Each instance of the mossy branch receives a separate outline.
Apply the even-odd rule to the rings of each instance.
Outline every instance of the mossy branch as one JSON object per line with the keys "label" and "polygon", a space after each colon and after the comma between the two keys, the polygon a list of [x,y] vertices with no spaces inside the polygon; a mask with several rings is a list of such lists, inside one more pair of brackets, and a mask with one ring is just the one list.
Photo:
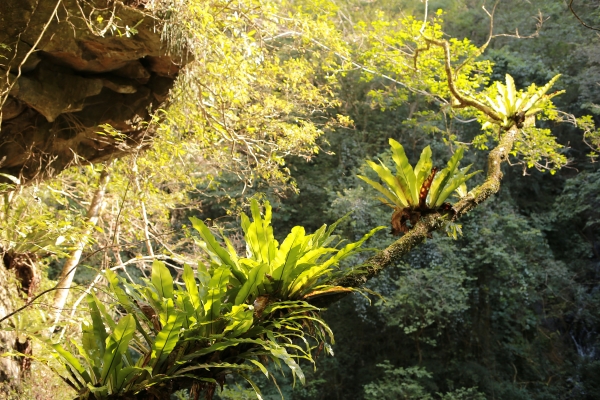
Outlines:
{"label": "mossy branch", "polygon": [[[411,230],[385,249],[379,252],[369,259],[362,265],[363,273],[346,276],[334,284],[344,287],[361,287],[370,279],[378,275],[383,269],[396,263],[418,245],[425,241],[433,231],[439,230],[448,219],[455,221],[500,190],[502,175],[501,164],[508,159],[509,154],[513,147],[520,131],[516,123],[512,123],[503,134],[498,145],[489,152],[486,180],[472,190],[463,198],[455,204],[449,214],[437,212],[425,215]],[[453,70],[451,64],[449,43],[444,40],[426,39],[427,43],[442,47],[444,51],[446,77],[449,90],[459,103],[459,107],[474,107],[491,119],[499,121],[500,117],[494,110],[475,99],[461,94],[455,84]],[[325,298],[314,299],[314,303],[319,306],[326,306],[347,295],[347,293],[339,293]],[[532,123],[531,119],[527,123]]]}
{"label": "mossy branch", "polygon": [[[448,214],[434,213],[425,216],[407,233],[389,246],[366,261],[362,266],[364,270],[364,274],[350,275],[335,283],[339,286],[348,287],[361,287],[370,279],[378,275],[383,269],[394,264],[429,237],[433,231],[440,229],[449,218]],[[450,216],[450,220],[456,220],[499,191],[502,177],[501,164],[508,159],[509,153],[512,149],[519,132],[518,127],[514,123],[503,136],[499,143],[489,154],[487,176],[483,183],[472,190],[462,199],[453,206]],[[346,294],[338,295],[334,301]]]}

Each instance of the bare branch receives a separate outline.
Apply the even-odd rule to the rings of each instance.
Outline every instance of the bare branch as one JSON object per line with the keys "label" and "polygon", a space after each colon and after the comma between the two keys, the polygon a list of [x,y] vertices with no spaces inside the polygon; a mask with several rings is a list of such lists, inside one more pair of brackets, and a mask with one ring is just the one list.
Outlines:
{"label": "bare branch", "polygon": [[449,43],[445,40],[441,40],[425,38],[427,43],[441,47],[444,51],[445,66],[445,70],[447,77],[448,86],[450,91],[459,104],[452,107],[457,108],[464,108],[469,106],[477,109],[485,114],[490,118],[496,121],[501,121],[502,119],[494,110],[477,100],[467,96],[462,95],[456,87],[454,80],[455,73],[452,68],[451,63],[450,48]]}
{"label": "bare branch", "polygon": [[[36,49],[41,40],[45,34],[52,21],[55,17],[62,2],[62,0],[58,0],[49,18],[43,27],[41,32],[38,36],[35,42],[26,54],[23,59],[19,64],[17,68],[18,71],[16,76],[11,83],[10,78],[10,68],[7,68],[6,76],[7,86],[0,94],[0,126],[2,122],[2,109],[19,77],[21,76],[23,66]],[[15,58],[17,54],[17,49],[15,49]]]}
{"label": "bare branch", "polygon": [[600,31],[600,28],[596,28],[592,26],[589,25],[583,21],[575,11],[573,8],[573,4],[574,0],[570,0],[569,4],[568,5],[569,9],[571,12],[579,22],[580,24],[589,29],[596,31]]}

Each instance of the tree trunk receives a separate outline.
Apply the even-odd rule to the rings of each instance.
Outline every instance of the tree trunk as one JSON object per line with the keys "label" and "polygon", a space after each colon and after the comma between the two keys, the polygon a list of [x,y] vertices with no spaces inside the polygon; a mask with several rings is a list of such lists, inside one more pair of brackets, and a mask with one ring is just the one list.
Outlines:
{"label": "tree trunk", "polygon": [[[79,242],[76,249],[72,251],[61,272],[56,288],[55,297],[53,302],[52,315],[53,325],[59,322],[64,307],[66,303],[69,292],[77,267],[86,244],[87,243],[98,220],[100,212],[104,202],[105,190],[110,179],[109,168],[110,164],[106,164],[100,176],[98,186],[90,205],[86,217],[88,225]],[[49,334],[53,332],[55,326],[51,326]]]}
{"label": "tree trunk", "polygon": [[[3,257],[0,257],[0,318],[5,316],[9,313],[13,311],[14,307],[12,300],[17,294],[17,288],[15,282],[11,282],[9,273],[3,261]],[[20,362],[13,357],[0,357],[0,385],[6,383],[8,387],[4,386],[0,386],[0,394],[2,389],[17,388],[20,380]],[[10,352],[15,350],[17,340],[17,336],[15,332],[0,330],[0,354],[6,352]]]}

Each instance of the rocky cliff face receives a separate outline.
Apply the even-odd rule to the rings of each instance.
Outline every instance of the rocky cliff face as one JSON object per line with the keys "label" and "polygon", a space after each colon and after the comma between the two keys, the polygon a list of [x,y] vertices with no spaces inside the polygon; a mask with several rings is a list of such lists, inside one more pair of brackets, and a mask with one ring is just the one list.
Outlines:
{"label": "rocky cliff face", "polygon": [[[148,120],[152,110],[165,101],[179,70],[179,64],[165,51],[156,21],[144,11],[144,0],[130,0],[129,6],[110,0],[0,0],[0,172],[20,177],[25,182],[46,177],[61,171],[77,158],[81,161],[98,162],[117,156],[140,144],[143,135],[147,134],[141,122]],[[7,255],[0,248],[0,317],[7,315],[14,307],[13,301],[16,291],[15,279],[3,264]],[[23,364],[15,358],[0,357],[0,398],[4,382],[17,387]],[[0,330],[0,353],[26,350],[13,332]],[[119,138],[99,134],[101,124],[108,124],[125,135]]]}
{"label": "rocky cliff face", "polygon": [[[123,153],[127,147],[138,144],[144,132],[139,123],[149,118],[149,111],[165,100],[179,70],[179,63],[168,55],[161,40],[157,21],[144,11],[143,2],[136,1],[137,9],[111,0],[1,0],[0,8],[0,89],[10,92],[2,108],[2,124],[0,130],[0,172],[22,177],[25,181],[48,176],[62,170],[78,156],[85,161],[98,162]],[[124,142],[99,133],[101,124],[109,124],[126,135]],[[51,18],[58,2],[57,14]],[[44,26],[50,21],[45,32]]]}

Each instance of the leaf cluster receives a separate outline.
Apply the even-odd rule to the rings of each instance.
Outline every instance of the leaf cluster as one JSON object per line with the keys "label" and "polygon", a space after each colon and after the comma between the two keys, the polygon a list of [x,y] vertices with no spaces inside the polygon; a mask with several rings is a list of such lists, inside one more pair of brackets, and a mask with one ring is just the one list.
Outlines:
{"label": "leaf cluster", "polygon": [[[429,146],[424,148],[417,164],[413,168],[410,164],[402,145],[393,139],[388,139],[392,149],[392,158],[396,166],[396,172],[395,176],[380,160],[379,165],[371,161],[367,161],[368,165],[374,170],[386,186],[361,175],[357,176],[383,194],[384,198],[377,198],[383,203],[392,207],[395,211],[392,220],[392,225],[395,232],[399,230],[406,232],[408,229],[405,223],[406,218],[414,224],[414,218],[409,214],[405,219],[404,215],[414,212],[424,212],[440,208],[452,193],[458,190],[466,195],[466,181],[479,172],[468,173],[471,165],[460,169],[459,165],[464,153],[464,147],[459,147],[449,161],[446,168],[437,173],[437,168],[433,168],[431,156],[431,150]],[[398,228],[395,216],[402,219]]]}
{"label": "leaf cluster", "polygon": [[243,213],[242,224],[247,245],[247,257],[239,257],[229,240],[222,246],[203,222],[195,218],[191,220],[203,240],[198,243],[211,259],[210,269],[200,264],[195,274],[189,265],[184,266],[182,283],[175,282],[164,262],[154,261],[151,277],[141,284],[125,281],[109,269],[104,273],[110,285],[105,290],[111,302],[118,302],[120,311],[116,314],[109,311],[93,290],[87,298],[87,308],[90,318],[81,323],[82,343],[73,340],[67,345],[51,344],[53,355],[64,367],[63,379],[78,392],[80,399],[90,398],[103,399],[116,395],[135,395],[143,393],[160,397],[162,393],[194,385],[211,393],[227,374],[237,374],[248,380],[260,397],[260,391],[248,374],[256,369],[276,381],[265,365],[270,362],[280,369],[285,365],[292,371],[292,376],[304,382],[304,374],[297,361],[304,359],[314,363],[312,352],[318,353],[325,347],[330,354],[334,335],[319,315],[319,309],[305,300],[320,295],[350,290],[332,285],[335,279],[357,271],[343,271],[338,268],[340,261],[358,252],[360,246],[380,228],[374,229],[357,242],[337,248],[341,243],[332,233],[337,225],[324,226],[312,234],[306,235],[303,228],[295,227],[280,246],[274,238],[271,225],[271,206],[266,202],[263,218],[257,201],[252,201],[252,221]]}
{"label": "leaf cluster", "polygon": [[551,94],[546,94],[560,77],[560,74],[554,76],[547,84],[538,89],[535,84],[531,85],[526,91],[517,91],[512,76],[506,73],[506,84],[496,81],[495,90],[497,94],[494,100],[484,93],[482,95],[488,105],[493,109],[496,114],[497,120],[492,119],[491,116],[487,116],[488,120],[482,125],[482,129],[486,129],[493,124],[497,124],[506,129],[515,122],[520,129],[524,124],[527,118],[543,111],[547,111],[553,107],[550,100],[557,95],[564,93],[564,90],[555,92]]}
{"label": "leaf cluster", "polygon": [[536,115],[541,114],[545,119],[557,120],[557,113],[551,99],[565,91],[563,90],[548,94],[547,93],[561,75],[555,75],[545,86],[537,87],[534,83],[525,90],[517,90],[513,78],[506,73],[506,84],[497,81],[478,96],[483,99],[483,103],[489,106],[494,113],[485,114],[481,112],[478,118],[482,125],[483,133],[474,138],[473,144],[480,149],[487,149],[486,142],[489,136],[498,135],[513,124],[522,130],[511,154],[519,158],[521,163],[527,168],[535,168],[541,171],[549,170],[553,174],[568,162],[562,151],[563,146],[559,144],[551,133],[549,129],[537,128],[535,124]]}
{"label": "leaf cluster", "polygon": [[232,244],[225,237],[226,249],[219,245],[210,231],[202,221],[192,218],[192,222],[204,241],[199,244],[211,257],[214,267],[230,269],[232,274],[231,282],[238,291],[235,297],[236,304],[254,301],[257,297],[264,296],[281,299],[300,300],[335,291],[345,291],[350,290],[328,284],[349,273],[359,273],[359,270],[344,271],[338,268],[340,262],[358,252],[363,243],[383,227],[378,227],[373,229],[356,242],[337,248],[342,242],[333,232],[340,221],[328,227],[324,225],[312,234],[306,235],[303,227],[295,226],[280,245],[274,237],[271,225],[272,211],[269,203],[265,201],[265,215],[261,216],[257,200],[252,200],[251,205],[253,222],[245,214],[241,215],[247,253],[246,257],[238,257]]}

